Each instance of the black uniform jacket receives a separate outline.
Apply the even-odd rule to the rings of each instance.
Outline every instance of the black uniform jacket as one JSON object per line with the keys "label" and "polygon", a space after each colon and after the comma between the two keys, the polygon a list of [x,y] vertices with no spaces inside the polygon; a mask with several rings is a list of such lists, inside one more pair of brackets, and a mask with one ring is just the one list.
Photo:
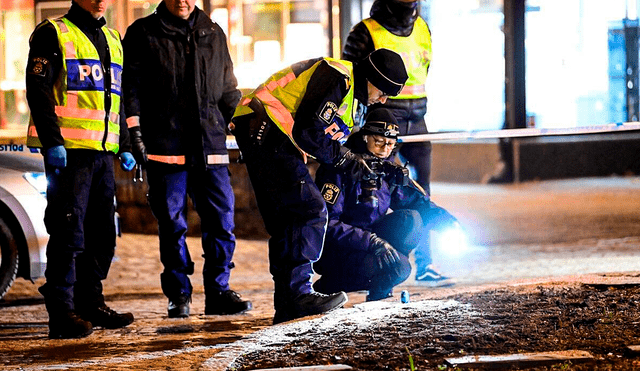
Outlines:
{"label": "black uniform jacket", "polygon": [[191,156],[198,163],[204,164],[208,154],[227,154],[225,142],[227,126],[241,97],[223,30],[202,11],[196,7],[189,20],[183,20],[171,14],[162,1],[154,13],[136,21],[128,28],[124,38],[125,64],[123,75],[123,87],[127,117],[139,116],[143,140],[149,154]]}
{"label": "black uniform jacket", "polygon": [[[50,22],[45,21],[36,27],[30,39],[30,48],[26,74],[26,95],[32,116],[40,141],[45,149],[64,144],[64,140],[60,132],[55,111],[55,102],[53,92],[53,87],[62,69],[63,55],[59,46],[56,30]],[[65,17],[81,29],[97,49],[103,66],[110,66],[110,56],[105,36],[101,29],[106,23],[103,17],[98,20],[74,2]],[[130,152],[131,148],[123,108],[121,104],[120,113],[120,147],[119,152]],[[110,95],[111,77],[110,73],[105,73],[105,81],[104,85],[107,90],[105,96],[105,106],[109,108],[111,99]]]}

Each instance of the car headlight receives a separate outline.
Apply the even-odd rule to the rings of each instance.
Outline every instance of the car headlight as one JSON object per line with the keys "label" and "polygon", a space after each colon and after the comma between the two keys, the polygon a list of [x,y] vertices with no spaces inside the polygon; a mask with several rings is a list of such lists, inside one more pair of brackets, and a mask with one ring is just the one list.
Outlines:
{"label": "car headlight", "polygon": [[46,173],[33,172],[29,172],[24,174],[23,176],[31,186],[32,186],[42,195],[46,197],[47,183]]}

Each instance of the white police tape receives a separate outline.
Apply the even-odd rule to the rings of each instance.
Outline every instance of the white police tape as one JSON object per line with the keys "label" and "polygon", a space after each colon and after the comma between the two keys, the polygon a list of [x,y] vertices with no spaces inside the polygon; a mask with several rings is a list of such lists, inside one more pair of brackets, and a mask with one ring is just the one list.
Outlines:
{"label": "white police tape", "polygon": [[[640,122],[627,122],[602,125],[565,128],[550,128],[546,129],[538,128],[525,128],[511,129],[470,131],[448,132],[400,136],[398,138],[398,142],[405,143],[432,141],[461,140],[487,139],[506,138],[549,136],[573,135],[616,132],[633,131],[640,130]],[[234,136],[227,136],[226,145],[228,149],[239,149]]]}
{"label": "white police tape", "polygon": [[640,122],[627,122],[602,125],[565,128],[551,128],[547,129],[537,128],[519,128],[513,129],[491,130],[452,132],[435,133],[414,135],[402,136],[398,137],[398,142],[406,143],[430,141],[459,140],[485,139],[502,138],[528,137],[570,135],[617,132],[640,130]]}

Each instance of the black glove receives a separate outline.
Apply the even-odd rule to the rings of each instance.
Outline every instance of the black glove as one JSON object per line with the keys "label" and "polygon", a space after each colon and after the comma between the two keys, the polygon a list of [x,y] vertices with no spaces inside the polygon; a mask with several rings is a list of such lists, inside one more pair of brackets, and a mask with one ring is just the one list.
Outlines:
{"label": "black glove", "polygon": [[384,269],[385,265],[390,268],[394,266],[400,262],[400,258],[398,253],[394,247],[391,244],[385,240],[372,233],[370,240],[370,245],[373,252],[377,259],[380,269]]}
{"label": "black glove", "polygon": [[410,176],[408,168],[399,165],[389,161],[383,161],[383,171],[385,174],[385,178],[391,185],[406,186],[409,184]]}
{"label": "black glove", "polygon": [[141,131],[139,126],[135,126],[137,127],[130,128],[129,131],[132,147],[132,152],[137,163],[142,165],[148,161],[146,148],[144,143],[142,140],[142,136]]}
{"label": "black glove", "polygon": [[334,166],[339,169],[346,173],[352,180],[357,181],[362,180],[364,177],[373,173],[372,169],[369,167],[363,157],[359,155],[352,152],[344,147],[341,147],[341,156],[335,164]]}

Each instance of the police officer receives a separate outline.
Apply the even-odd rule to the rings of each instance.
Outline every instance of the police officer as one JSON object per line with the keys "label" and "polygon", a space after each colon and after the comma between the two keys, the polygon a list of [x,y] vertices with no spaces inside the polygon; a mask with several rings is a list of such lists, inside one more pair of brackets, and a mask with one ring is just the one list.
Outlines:
{"label": "police officer", "polygon": [[431,202],[428,195],[408,177],[408,170],[389,160],[397,143],[398,127],[396,119],[388,109],[378,108],[368,113],[364,127],[350,136],[345,146],[353,152],[367,158],[374,174],[360,180],[354,179],[330,166],[321,165],[316,174],[316,182],[327,204],[329,219],[324,248],[320,260],[314,264],[314,270],[322,276],[312,285],[316,291],[323,293],[333,292],[337,290],[350,291],[368,290],[367,301],[383,299],[392,296],[392,288],[406,280],[411,271],[408,255],[417,247],[423,234],[434,228],[442,228],[456,223],[456,219],[445,210]]}
{"label": "police officer", "polygon": [[243,156],[266,228],[271,237],[269,241],[270,270],[275,284],[274,302],[275,308],[274,324],[308,315],[323,313],[343,305],[347,300],[346,294],[341,292],[324,295],[316,292],[311,288],[312,263],[319,258],[322,248],[327,218],[325,203],[306,166],[307,158],[312,157],[321,163],[333,165],[357,178],[370,171],[362,159],[341,145],[339,140],[349,134],[353,119],[354,98],[368,105],[386,101],[387,97],[398,94],[404,85],[407,75],[401,58],[397,53],[381,48],[355,64],[330,58],[320,58],[299,62],[274,74],[254,91],[243,98],[236,110],[231,127]]}
{"label": "police officer", "polygon": [[194,265],[186,243],[188,195],[192,201],[201,221],[202,247],[204,254],[203,280],[205,295],[205,315],[237,314],[251,309],[251,302],[243,300],[229,285],[230,272],[234,265],[232,260],[236,245],[234,230],[234,196],[228,168],[229,158],[226,146],[226,127],[241,96],[233,70],[232,62],[227,47],[227,40],[220,26],[211,21],[207,14],[195,6],[196,0],[162,0],[154,13],[135,22],[128,28],[123,43],[126,55],[123,85],[129,127],[131,132],[134,156],[146,166],[151,210],[158,221],[161,260],[164,267],[161,277],[162,290],[168,299],[168,317],[189,317],[192,287],[189,275],[194,274]]}
{"label": "police officer", "polygon": [[[409,75],[406,85],[401,92],[384,103],[384,107],[391,110],[398,121],[401,136],[429,133],[424,118],[427,111],[427,96],[425,85],[432,55],[431,33],[426,21],[418,14],[418,0],[375,0],[370,11],[370,18],[365,19],[354,26],[347,37],[342,58],[355,62],[377,48],[387,48],[395,51],[402,55]],[[399,144],[397,151],[403,162],[408,162],[409,167],[413,169],[418,184],[430,195],[431,142]],[[426,237],[423,246],[415,251],[416,265],[416,280],[432,285],[445,279],[432,265],[429,250],[429,241]]]}
{"label": "police officer", "polygon": [[49,316],[49,338],[75,338],[90,335],[93,327],[118,328],[126,326],[135,319],[131,313],[117,313],[105,305],[101,281],[107,277],[116,244],[114,213],[115,182],[113,154],[119,154],[122,168],[128,172],[136,165],[130,150],[129,136],[121,107],[121,79],[123,52],[118,32],[105,26],[104,14],[107,6],[107,0],[74,0],[66,16],[57,19],[45,21],[38,25],[31,37],[26,79],[26,93],[31,112],[27,141],[29,147],[40,148],[43,153],[47,178],[47,206],[44,220],[50,237],[47,247],[46,283],[40,288]]}

